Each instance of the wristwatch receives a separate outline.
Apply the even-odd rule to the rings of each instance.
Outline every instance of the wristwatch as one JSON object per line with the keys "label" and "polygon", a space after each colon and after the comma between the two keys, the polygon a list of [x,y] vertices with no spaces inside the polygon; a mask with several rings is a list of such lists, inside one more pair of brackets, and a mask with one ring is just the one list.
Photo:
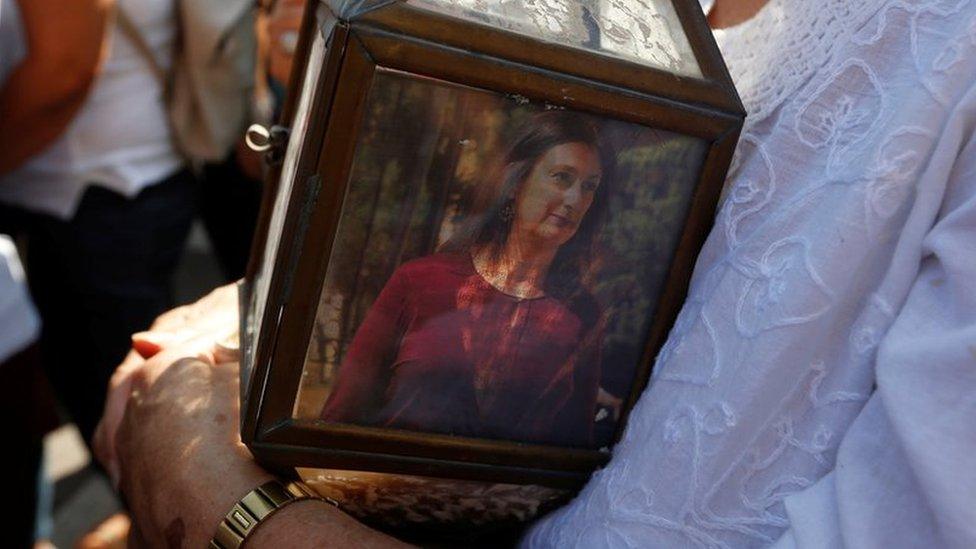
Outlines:
{"label": "wristwatch", "polygon": [[236,503],[223,519],[209,545],[210,549],[238,549],[258,525],[278,510],[294,502],[310,499],[322,500],[338,507],[338,503],[332,499],[320,496],[307,486],[299,482],[290,482],[286,483],[276,479],[265,483],[248,493]]}

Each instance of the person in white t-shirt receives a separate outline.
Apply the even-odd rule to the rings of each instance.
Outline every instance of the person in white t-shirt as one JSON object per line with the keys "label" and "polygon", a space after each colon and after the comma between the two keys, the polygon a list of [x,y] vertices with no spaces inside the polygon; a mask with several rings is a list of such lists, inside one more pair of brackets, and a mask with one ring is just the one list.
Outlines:
{"label": "person in white t-shirt", "polygon": [[[5,123],[0,143],[0,218],[8,229],[27,240],[26,266],[34,300],[44,321],[41,338],[44,363],[57,394],[86,440],[91,437],[103,404],[108,378],[129,347],[129,333],[146,328],[154,317],[171,305],[170,279],[183,250],[195,208],[193,179],[171,139],[160,81],[131,39],[114,22],[113,10],[124,8],[164,67],[171,63],[176,29],[174,0],[118,0],[91,0],[67,3],[56,0],[18,0],[27,42],[26,58],[11,73],[0,94],[0,117]],[[64,96],[81,99],[64,103]]]}
{"label": "person in white t-shirt", "polygon": [[[524,547],[976,547],[976,185],[976,0],[829,0],[815,3],[800,0],[717,1],[712,18],[716,36],[749,114],[713,229],[697,261],[686,303],[655,364],[654,377],[642,396],[610,461],[569,504],[536,522],[522,541]],[[102,459],[117,472],[137,525],[147,539],[160,542],[178,526],[180,542],[203,546],[236,500],[269,478],[227,429],[237,417],[237,365],[214,344],[234,319],[211,333],[201,320],[233,313],[234,299],[212,300],[162,319],[150,341],[167,342],[156,355],[141,364],[136,357],[119,370],[102,425]],[[395,546],[397,542],[357,523],[327,503],[304,500],[271,515],[247,541],[248,547]],[[180,401],[206,402],[193,414],[180,413]]]}

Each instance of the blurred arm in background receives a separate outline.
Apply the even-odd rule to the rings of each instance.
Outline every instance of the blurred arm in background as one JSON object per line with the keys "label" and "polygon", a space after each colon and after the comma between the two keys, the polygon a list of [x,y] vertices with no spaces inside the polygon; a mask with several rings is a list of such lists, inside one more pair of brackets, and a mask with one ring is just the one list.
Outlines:
{"label": "blurred arm in background", "polygon": [[270,78],[284,86],[288,86],[294,55],[297,47],[304,6],[304,2],[300,0],[277,0],[270,8],[267,20],[266,38],[267,58],[267,68]]}
{"label": "blurred arm in background", "polygon": [[4,130],[0,135],[0,174],[9,172],[54,141],[68,125],[84,102],[107,50],[105,37],[115,0],[17,0],[27,40],[28,52],[23,62],[12,71],[0,91],[0,117]]}

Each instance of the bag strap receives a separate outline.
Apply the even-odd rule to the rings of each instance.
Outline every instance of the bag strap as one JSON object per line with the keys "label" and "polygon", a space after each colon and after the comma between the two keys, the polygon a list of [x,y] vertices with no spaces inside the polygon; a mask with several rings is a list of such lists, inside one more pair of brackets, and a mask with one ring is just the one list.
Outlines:
{"label": "bag strap", "polygon": [[[164,103],[166,107],[166,119],[171,141],[178,155],[183,159],[187,166],[194,167],[194,162],[186,147],[172,116],[170,109],[170,104],[173,92],[173,71],[167,71],[160,63],[153,50],[138,27],[124,9],[120,2],[116,1],[116,19],[120,29],[144,59],[157,80],[162,90]],[[177,63],[177,57],[180,50],[177,46],[174,50],[173,64]],[[179,43],[181,29],[177,28],[176,43]]]}
{"label": "bag strap", "polygon": [[143,56],[152,71],[164,90],[168,90],[169,86],[169,73],[162,66],[148,43],[139,29],[120,4],[116,1],[117,17],[117,21],[121,30],[132,43],[135,47],[139,54]]}

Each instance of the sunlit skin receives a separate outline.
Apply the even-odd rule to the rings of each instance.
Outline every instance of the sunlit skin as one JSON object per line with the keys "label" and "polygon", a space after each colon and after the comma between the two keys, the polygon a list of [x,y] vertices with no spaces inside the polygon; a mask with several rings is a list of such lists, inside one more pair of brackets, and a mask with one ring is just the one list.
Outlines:
{"label": "sunlit skin", "polygon": [[572,238],[592,204],[602,176],[599,155],[591,146],[583,143],[567,143],[551,147],[535,164],[513,199],[515,215],[506,244],[493,260],[491,250],[483,249],[475,253],[475,265],[481,275],[500,291],[521,298],[530,298],[544,295],[543,285],[550,266],[559,248]]}
{"label": "sunlit skin", "polygon": [[749,20],[757,14],[768,2],[768,0],[716,0],[708,16],[709,25],[714,29],[722,29],[731,27],[745,22]]}

